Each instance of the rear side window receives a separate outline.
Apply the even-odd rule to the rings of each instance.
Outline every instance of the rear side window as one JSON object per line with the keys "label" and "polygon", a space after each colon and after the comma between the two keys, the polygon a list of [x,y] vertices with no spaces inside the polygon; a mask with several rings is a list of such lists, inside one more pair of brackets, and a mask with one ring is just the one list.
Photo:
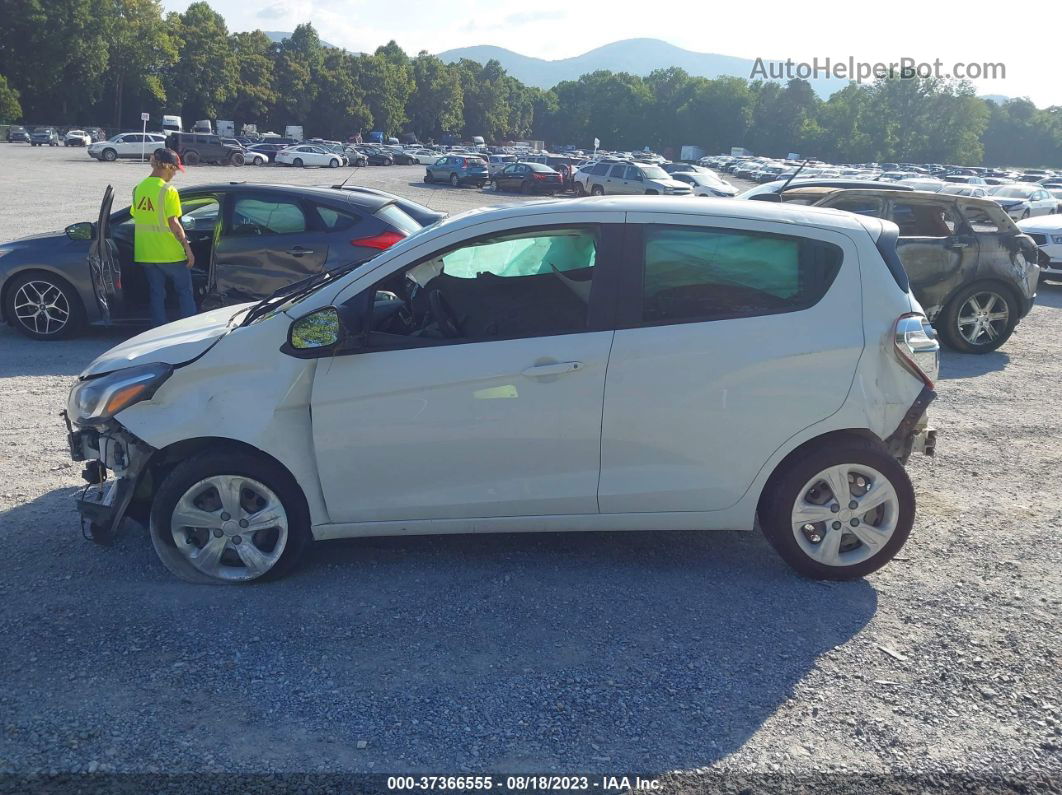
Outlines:
{"label": "rear side window", "polygon": [[626,171],[626,166],[622,165],[613,166],[609,175],[611,177],[623,179]]}
{"label": "rear side window", "polygon": [[850,198],[831,203],[829,206],[834,209],[842,210],[862,215],[879,218],[883,217],[881,202],[879,199],[871,198]]}
{"label": "rear side window", "polygon": [[305,216],[301,208],[296,203],[284,201],[266,201],[250,198],[239,198],[234,205],[231,234],[236,235],[253,235],[286,234],[302,232],[307,229]]}
{"label": "rear side window", "polygon": [[602,176],[607,175],[610,166],[606,163],[601,163],[594,166],[590,171],[593,175]]}
{"label": "rear side window", "polygon": [[900,227],[900,235],[906,237],[948,237],[956,232],[957,220],[948,207],[930,204],[921,204],[897,202],[893,205],[893,221]]}
{"label": "rear side window", "polygon": [[387,204],[373,215],[378,218],[389,224],[392,227],[408,236],[413,234],[422,228],[420,224],[410,216],[396,204]]}
{"label": "rear side window", "polygon": [[330,207],[318,205],[315,208],[324,229],[331,232],[339,231],[343,231],[351,228],[361,220],[359,217],[348,213],[338,211]]}
{"label": "rear side window", "polygon": [[789,312],[808,308],[819,301],[832,283],[840,267],[843,256],[838,246],[810,239],[743,231],[656,225],[645,226],[642,321],[648,323],[692,322]]}

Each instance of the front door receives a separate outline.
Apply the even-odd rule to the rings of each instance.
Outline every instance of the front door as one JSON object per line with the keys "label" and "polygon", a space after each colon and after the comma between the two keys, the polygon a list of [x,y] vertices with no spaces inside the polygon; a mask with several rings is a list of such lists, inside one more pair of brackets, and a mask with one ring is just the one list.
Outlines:
{"label": "front door", "polygon": [[607,227],[587,226],[530,230],[481,240],[415,264],[368,288],[376,296],[409,296],[408,305],[377,320],[366,351],[319,360],[315,374],[312,399],[313,434],[321,485],[333,522],[590,514],[597,511],[602,396],[613,333],[599,315],[607,290],[600,288]]}
{"label": "front door", "polygon": [[622,302],[607,375],[602,430],[600,511],[606,513],[721,510],[737,503],[774,452],[795,433],[830,416],[842,406],[850,390],[863,345],[858,257],[851,240],[840,234],[805,227],[798,238],[787,225],[711,217],[691,210],[690,215],[628,213],[630,239],[624,247],[632,266]]}
{"label": "front door", "polygon": [[322,271],[328,256],[329,234],[322,228],[311,207],[298,200],[266,193],[248,193],[236,193],[230,197],[224,212],[225,218],[221,234],[214,248],[211,287],[212,299],[223,305],[262,298],[275,290]]}
{"label": "front door", "polygon": [[105,191],[87,260],[94,294],[101,318],[104,323],[111,323],[113,313],[120,305],[122,296],[121,271],[117,246],[110,238],[109,222],[114,192],[112,186],[108,185]]}

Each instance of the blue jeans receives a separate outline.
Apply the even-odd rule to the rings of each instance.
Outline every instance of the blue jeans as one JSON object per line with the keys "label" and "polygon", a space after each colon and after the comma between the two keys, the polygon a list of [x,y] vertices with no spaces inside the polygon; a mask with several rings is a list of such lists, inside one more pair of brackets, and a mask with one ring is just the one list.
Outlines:
{"label": "blue jeans", "polygon": [[148,281],[151,318],[154,326],[160,326],[167,323],[165,303],[167,281],[177,296],[180,318],[189,317],[197,313],[194,299],[191,272],[185,261],[170,263],[142,263]]}

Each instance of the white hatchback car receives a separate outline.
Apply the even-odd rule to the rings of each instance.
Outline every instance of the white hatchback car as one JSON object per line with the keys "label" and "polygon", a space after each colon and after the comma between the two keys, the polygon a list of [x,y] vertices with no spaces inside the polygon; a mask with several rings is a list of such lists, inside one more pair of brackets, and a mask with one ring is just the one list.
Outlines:
{"label": "white hatchback car", "polygon": [[366,263],[312,277],[258,302],[212,311],[140,334],[99,357],[82,373],[67,402],[71,450],[90,484],[78,501],[84,528],[100,541],[109,539],[131,502],[150,511],[150,534],[162,562],[179,577],[198,582],[243,582],[278,576],[291,568],[309,541],[360,536],[562,530],[748,529],[757,522],[784,560],[807,576],[840,579],[862,576],[889,561],[908,538],[915,512],[913,489],[902,465],[914,450],[931,452],[935,436],[926,423],[939,350],[895,253],[897,228],[887,221],[831,210],[754,202],[620,197],[532,203],[463,213],[417,232]]}

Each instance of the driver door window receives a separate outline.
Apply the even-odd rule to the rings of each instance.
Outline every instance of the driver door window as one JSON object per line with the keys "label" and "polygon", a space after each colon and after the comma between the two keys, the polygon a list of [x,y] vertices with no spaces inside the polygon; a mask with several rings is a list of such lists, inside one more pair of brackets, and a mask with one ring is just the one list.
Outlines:
{"label": "driver door window", "polygon": [[[595,226],[545,230],[490,238],[454,249],[386,279],[375,287],[374,332],[410,337],[411,347],[446,341],[468,342],[548,336],[583,331],[589,329],[591,295],[600,242],[599,230]],[[396,347],[391,340],[386,347]]]}

